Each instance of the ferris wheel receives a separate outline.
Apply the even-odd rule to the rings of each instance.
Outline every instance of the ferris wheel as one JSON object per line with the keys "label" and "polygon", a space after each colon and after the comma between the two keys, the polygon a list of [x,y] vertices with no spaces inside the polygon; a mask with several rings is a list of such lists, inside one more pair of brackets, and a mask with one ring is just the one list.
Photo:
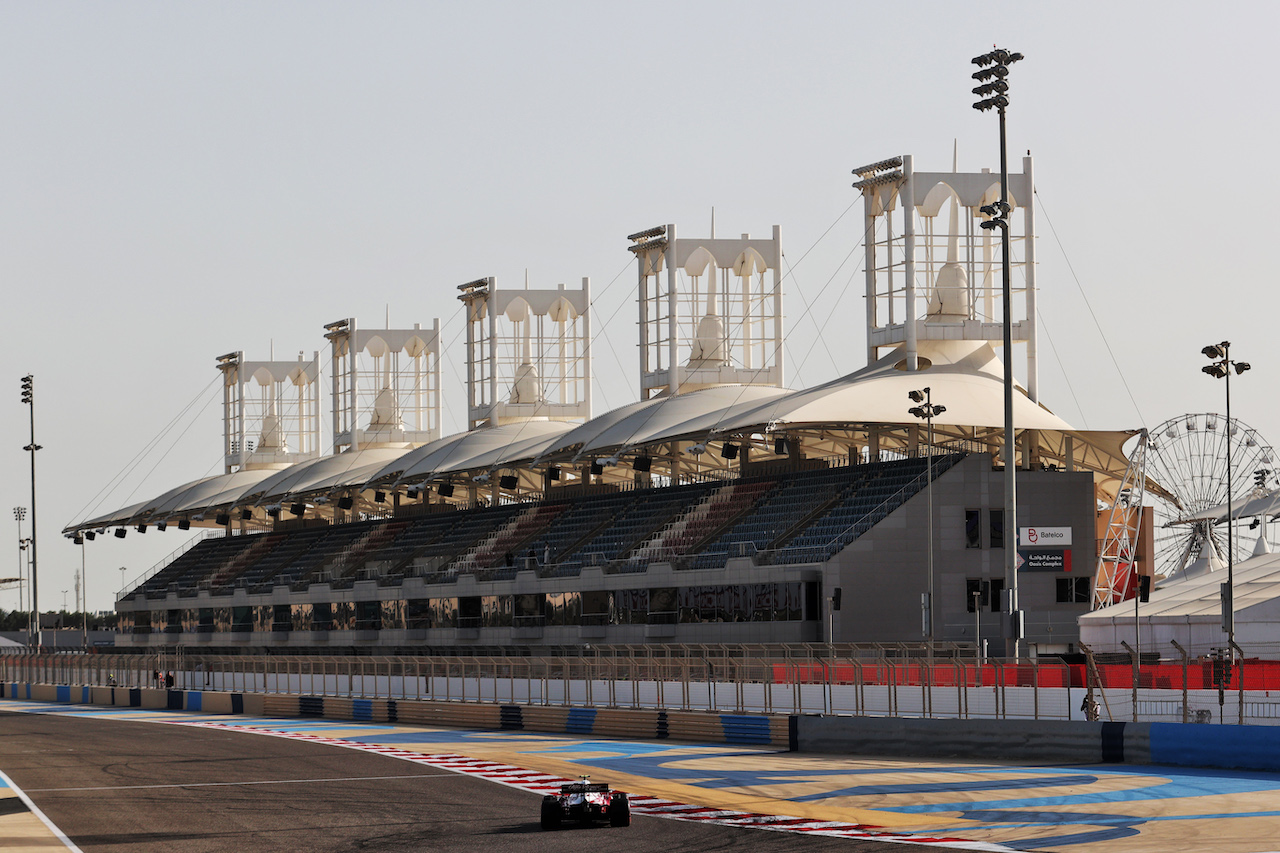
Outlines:
{"label": "ferris wheel", "polygon": [[[1231,501],[1238,504],[1275,484],[1275,452],[1259,433],[1236,418],[1228,419],[1215,413],[1183,414],[1166,421],[1149,432],[1146,460],[1146,477],[1161,487],[1168,497],[1149,491],[1154,507],[1154,569],[1158,577],[1175,578],[1190,570],[1199,558],[1217,556],[1223,565],[1228,561],[1228,526],[1194,516],[1228,503],[1228,453],[1230,460]],[[1250,556],[1258,536],[1236,523],[1233,541],[1236,563]]]}

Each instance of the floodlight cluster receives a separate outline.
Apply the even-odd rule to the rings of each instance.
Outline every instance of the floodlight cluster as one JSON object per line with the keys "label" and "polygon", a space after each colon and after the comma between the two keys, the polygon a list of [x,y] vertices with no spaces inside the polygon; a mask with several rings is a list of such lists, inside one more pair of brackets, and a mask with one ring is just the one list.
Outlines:
{"label": "floodlight cluster", "polygon": [[982,100],[974,103],[973,107],[982,112],[994,108],[1002,111],[1010,104],[1006,94],[1009,88],[1006,78],[1009,73],[1009,65],[1022,59],[1023,54],[998,48],[990,52],[973,58],[972,63],[979,66],[980,70],[973,73],[972,78],[983,84],[972,89],[973,94],[980,96]]}

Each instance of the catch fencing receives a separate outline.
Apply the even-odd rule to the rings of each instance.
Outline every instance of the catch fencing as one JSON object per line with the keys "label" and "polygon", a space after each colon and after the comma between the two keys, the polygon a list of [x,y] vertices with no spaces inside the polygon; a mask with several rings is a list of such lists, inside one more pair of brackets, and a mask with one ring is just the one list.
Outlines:
{"label": "catch fencing", "polygon": [[935,647],[932,658],[918,646],[808,645],[780,646],[601,646],[544,656],[314,656],[266,655],[222,656],[197,653],[181,646],[146,654],[22,652],[0,655],[0,681],[7,683],[170,688],[224,692],[498,703],[528,705],[780,714],[814,714],[962,719],[1085,720],[1086,695],[1095,698],[1102,720],[1280,724],[1280,695],[1272,702],[1272,680],[1280,677],[1280,663],[1238,660],[1233,690],[1208,689],[1203,661],[1142,665],[1134,682],[1134,667],[1110,662],[1065,663],[1056,658],[1005,660],[964,657],[962,647]]}

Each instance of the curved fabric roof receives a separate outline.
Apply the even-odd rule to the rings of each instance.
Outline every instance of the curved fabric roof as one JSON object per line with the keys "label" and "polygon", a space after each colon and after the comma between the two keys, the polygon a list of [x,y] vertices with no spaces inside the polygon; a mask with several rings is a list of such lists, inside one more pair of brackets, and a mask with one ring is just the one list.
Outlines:
{"label": "curved fabric roof", "polygon": [[565,433],[572,429],[573,425],[554,421],[534,420],[482,428],[446,437],[410,451],[384,465],[369,477],[368,483],[383,481],[395,484],[420,480],[455,472],[502,467],[537,457],[549,443],[554,443]]}
{"label": "curved fabric roof", "polygon": [[[913,372],[897,369],[904,356],[901,347],[864,369],[813,388],[795,392],[724,420],[720,428],[733,431],[767,424],[784,425],[870,423],[909,423],[915,420],[908,412],[910,391],[931,387],[931,400],[947,410],[933,419],[935,424],[998,427],[1004,423],[1003,364],[988,342],[958,341],[921,341],[918,354],[930,362],[929,366]],[[1018,387],[1014,395],[1014,419],[1018,429],[1072,430],[1070,424],[1032,401]]]}
{"label": "curved fabric roof", "polygon": [[[1280,489],[1262,495],[1234,501],[1231,507],[1231,515],[1235,519],[1262,516],[1273,517],[1280,514]],[[1225,503],[1183,517],[1183,521],[1211,520],[1220,522],[1226,519],[1229,510]]]}
{"label": "curved fabric roof", "polygon": [[282,502],[293,496],[330,491],[363,486],[373,474],[392,460],[406,454],[405,448],[370,447],[315,459],[292,466],[259,483],[258,487],[244,493],[233,503],[245,501],[260,505]]}
{"label": "curved fabric roof", "polygon": [[91,530],[114,526],[121,526],[125,525],[145,511],[150,501],[143,501],[93,518],[64,528],[63,533],[68,534],[78,531]]}
{"label": "curved fabric roof", "polygon": [[542,458],[573,452],[577,458],[627,447],[637,447],[715,430],[723,419],[740,411],[759,407],[762,401],[773,399],[789,393],[784,389],[761,386],[719,386],[697,390],[671,397],[661,397],[621,407],[574,428],[566,433],[559,442],[542,454]]}
{"label": "curved fabric roof", "polygon": [[197,481],[159,498],[154,503],[151,515],[156,518],[232,503],[247,491],[272,476],[280,473],[280,469],[246,469]]}
{"label": "curved fabric roof", "polygon": [[[389,487],[469,471],[527,467],[556,460],[577,460],[679,440],[723,440],[730,436],[773,431],[838,430],[875,424],[915,425],[907,392],[930,387],[932,402],[947,408],[933,422],[948,437],[986,441],[1003,427],[1003,365],[993,347],[984,341],[923,341],[918,346],[923,370],[902,371],[903,347],[858,371],[810,389],[795,391],[766,386],[715,386],[628,404],[578,425],[542,420],[522,421],[455,434],[417,448],[373,447],[305,461],[281,470],[254,469],[192,481],[155,498],[68,528],[66,532],[182,515],[189,517],[224,507],[252,508],[345,490],[364,490],[378,484]],[[1038,430],[1040,456],[1102,473],[1102,488],[1117,487],[1128,463],[1123,447],[1134,431],[1078,431],[1018,390],[1014,395],[1014,420],[1020,430]],[[1159,486],[1149,482],[1147,489],[1163,494]]]}

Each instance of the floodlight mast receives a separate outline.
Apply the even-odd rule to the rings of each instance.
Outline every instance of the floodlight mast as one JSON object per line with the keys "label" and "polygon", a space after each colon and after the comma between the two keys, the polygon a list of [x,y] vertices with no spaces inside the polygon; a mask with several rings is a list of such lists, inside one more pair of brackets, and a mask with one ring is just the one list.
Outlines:
{"label": "floodlight mast", "polygon": [[934,553],[933,543],[934,535],[933,471],[932,460],[934,445],[933,418],[945,412],[947,407],[931,403],[931,387],[927,386],[921,390],[909,391],[908,396],[912,402],[924,404],[910,407],[907,412],[917,418],[926,420],[928,434],[927,487],[928,517],[927,590],[922,602],[922,632],[927,640],[931,659],[935,636]]}
{"label": "floodlight mast", "polygon": [[1234,559],[1233,478],[1230,437],[1233,427],[1231,417],[1230,376],[1233,371],[1238,375],[1252,368],[1249,363],[1236,361],[1230,358],[1230,341],[1224,341],[1218,344],[1212,344],[1202,348],[1202,354],[1211,359],[1211,363],[1202,367],[1202,372],[1216,379],[1225,379],[1225,391],[1227,426],[1227,526],[1228,544],[1227,581],[1220,590],[1223,628],[1228,638],[1228,644],[1234,656],[1238,648],[1234,639]]}
{"label": "floodlight mast", "polygon": [[1011,209],[1009,204],[1006,130],[1006,110],[1008,106],[1008,66],[1024,57],[1021,53],[998,48],[971,61],[981,69],[971,76],[982,83],[971,91],[983,98],[972,105],[981,112],[996,108],[999,119],[1001,199],[998,203],[982,207],[980,211],[992,217],[980,225],[985,229],[999,228],[1001,232],[1004,387],[1004,483],[1005,500],[1003,538],[1007,603],[1006,656],[1018,658],[1022,630],[1022,620],[1018,597],[1017,570],[1017,530],[1013,403],[1012,307],[1011,292],[1011,254],[1008,215]]}
{"label": "floodlight mast", "polygon": [[31,591],[30,595],[31,619],[29,626],[29,645],[34,648],[38,648],[40,644],[40,634],[37,577],[37,529],[35,452],[43,448],[34,440],[34,388],[33,373],[21,377],[22,403],[29,407],[30,443],[22,449],[30,453],[31,487],[31,509],[32,525],[30,541],[30,571]]}

